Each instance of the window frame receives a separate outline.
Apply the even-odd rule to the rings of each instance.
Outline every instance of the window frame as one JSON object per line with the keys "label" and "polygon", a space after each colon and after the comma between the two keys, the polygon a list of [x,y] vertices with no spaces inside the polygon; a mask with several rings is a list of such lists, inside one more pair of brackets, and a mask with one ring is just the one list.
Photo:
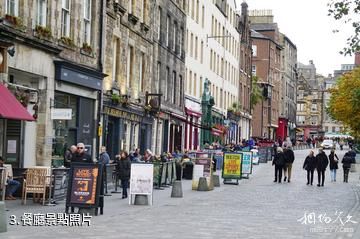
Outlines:
{"label": "window frame", "polygon": [[[62,0],[61,17],[61,36],[66,37],[70,37],[70,22],[71,14],[70,16],[71,8],[71,0]],[[68,4],[67,8],[65,7],[66,3],[68,3]],[[67,15],[64,15],[65,14]]]}

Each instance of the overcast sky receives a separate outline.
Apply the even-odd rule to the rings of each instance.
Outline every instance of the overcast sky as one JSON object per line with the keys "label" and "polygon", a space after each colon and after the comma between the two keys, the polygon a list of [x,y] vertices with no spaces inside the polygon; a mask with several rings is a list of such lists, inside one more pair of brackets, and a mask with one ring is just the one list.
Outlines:
{"label": "overcast sky", "polygon": [[[352,64],[354,57],[350,56],[344,57],[339,53],[346,44],[346,40],[352,33],[351,27],[340,23],[327,16],[327,4],[330,0],[246,0],[250,10],[259,9],[273,9],[274,21],[278,23],[278,27],[282,33],[286,34],[297,47],[298,57],[298,61],[307,65],[309,60],[313,60],[319,74],[326,76],[330,73],[332,74],[334,70],[340,69],[341,64]],[[340,28],[341,32],[334,34],[332,31],[336,28]],[[237,0],[238,8],[244,0]]]}

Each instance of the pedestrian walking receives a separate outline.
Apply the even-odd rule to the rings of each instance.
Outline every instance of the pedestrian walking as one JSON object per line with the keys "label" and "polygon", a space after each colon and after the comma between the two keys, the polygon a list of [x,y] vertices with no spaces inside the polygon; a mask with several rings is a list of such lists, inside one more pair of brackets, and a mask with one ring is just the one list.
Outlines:
{"label": "pedestrian walking", "polygon": [[344,176],[344,182],[348,183],[348,177],[352,162],[353,163],[355,163],[355,158],[353,157],[352,156],[350,152],[346,152],[342,160]]}
{"label": "pedestrian walking", "polygon": [[284,171],[284,177],[285,175],[284,181],[285,181],[287,180],[289,184],[291,180],[292,169],[292,165],[294,161],[295,158],[294,153],[291,147],[291,145],[287,144],[287,148],[284,151],[285,162]]}
{"label": "pedestrian walking", "polygon": [[338,168],[338,163],[339,159],[337,155],[336,154],[334,149],[332,149],[330,155],[329,153],[330,169],[331,182],[336,182],[336,172]]}
{"label": "pedestrian walking", "polygon": [[285,164],[285,160],[283,150],[281,147],[277,147],[277,151],[275,155],[273,160],[272,165],[275,165],[275,178],[274,182],[276,182],[281,183],[282,177],[282,171]]}
{"label": "pedestrian walking", "polygon": [[122,199],[127,198],[128,194],[127,193],[127,189],[129,185],[130,174],[131,164],[128,154],[126,151],[122,151],[115,160],[116,166],[116,171],[118,179],[122,180],[121,181],[122,189]]}
{"label": "pedestrian walking", "polygon": [[316,165],[316,159],[314,155],[314,151],[311,150],[308,156],[305,158],[303,166],[303,169],[307,171],[307,185],[313,185],[313,180],[314,172]]}
{"label": "pedestrian walking", "polygon": [[319,152],[316,156],[316,167],[318,175],[318,182],[317,186],[320,187],[320,186],[324,186],[325,176],[325,172],[327,167],[329,163],[328,157],[327,156],[321,147],[319,150]]}

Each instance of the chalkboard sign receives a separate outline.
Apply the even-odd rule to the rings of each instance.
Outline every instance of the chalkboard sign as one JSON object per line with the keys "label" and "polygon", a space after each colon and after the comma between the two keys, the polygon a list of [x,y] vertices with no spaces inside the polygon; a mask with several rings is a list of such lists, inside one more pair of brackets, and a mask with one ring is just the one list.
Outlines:
{"label": "chalkboard sign", "polygon": [[53,193],[52,193],[54,202],[55,201],[60,201],[66,199],[68,184],[68,180],[69,176],[68,175],[69,169],[66,168],[62,169],[58,169],[54,168],[53,170],[52,168],[53,180]]}
{"label": "chalkboard sign", "polygon": [[95,208],[99,207],[99,199],[100,193],[102,186],[102,165],[98,164],[72,163],[70,170],[70,174],[68,186],[67,200],[66,204],[67,210],[69,207],[90,208]]}
{"label": "chalkboard sign", "polygon": [[259,162],[262,163],[266,163],[267,161],[267,148],[261,147],[258,149],[259,158]]}

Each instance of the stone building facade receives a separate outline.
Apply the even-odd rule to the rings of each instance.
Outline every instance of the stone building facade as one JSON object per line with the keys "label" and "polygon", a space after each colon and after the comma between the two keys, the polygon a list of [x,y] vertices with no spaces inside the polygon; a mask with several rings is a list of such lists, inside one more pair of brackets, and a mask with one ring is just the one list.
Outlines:
{"label": "stone building facade", "polygon": [[[4,59],[1,65],[0,80],[7,83],[8,88],[25,99],[28,111],[37,118],[36,122],[28,122],[5,119],[0,120],[3,130],[1,135],[3,143],[0,147],[0,154],[15,167],[26,167],[36,165],[62,164],[64,150],[70,145],[80,141],[85,143],[89,153],[94,157],[96,156],[96,128],[98,117],[99,96],[101,91],[103,74],[101,68],[101,45],[101,0],[78,1],[70,0],[33,1],[7,0],[0,2],[0,50]],[[11,152],[8,151],[10,142],[13,146]],[[67,112],[66,118],[62,113]]]}
{"label": "stone building facade", "polygon": [[104,60],[104,73],[108,76],[104,79],[103,90],[103,111],[104,115],[102,124],[104,129],[102,140],[102,144],[106,146],[111,157],[119,153],[120,150],[130,151],[136,148],[140,148],[142,153],[147,149],[151,148],[153,117],[146,110],[146,92],[152,92],[153,72],[153,10],[155,1],[146,0],[140,1],[114,0],[110,0],[106,2],[106,13],[104,18],[106,27],[104,46],[105,51]]}
{"label": "stone building facade", "polygon": [[252,136],[271,139],[276,139],[276,131],[278,127],[279,114],[280,94],[281,72],[281,53],[282,47],[280,43],[279,32],[277,24],[273,22],[273,16],[271,11],[260,11],[254,10],[249,13],[251,23],[253,47],[252,69],[253,75],[258,76],[258,82],[262,88],[264,97],[254,108],[252,126]]}
{"label": "stone building facade", "polygon": [[295,130],[296,128],[296,93],[297,75],[298,77],[297,68],[297,48],[295,44],[284,34],[280,34],[280,41],[283,48],[281,52],[281,75],[280,94],[281,98],[279,108],[280,112],[277,133],[277,138],[283,141],[288,137],[295,140],[296,134]]}
{"label": "stone building facade", "polygon": [[241,132],[237,140],[235,140],[239,142],[242,138],[248,140],[251,134],[251,119],[252,121],[251,105],[250,98],[251,100],[252,68],[252,43],[250,26],[250,22],[248,14],[248,4],[244,1],[241,5],[241,14],[239,17],[239,24],[238,28],[241,33],[240,36],[241,38],[239,62],[240,63],[239,82],[239,88],[238,86],[239,94],[239,100],[241,108],[240,113],[240,119],[239,123],[240,129],[239,131]]}
{"label": "stone building facade", "polygon": [[296,137],[300,140],[305,140],[310,137],[310,138],[314,137],[323,136],[322,126],[323,118],[323,111],[324,89],[324,77],[320,75],[316,74],[316,68],[312,60],[307,65],[300,63],[298,65],[299,75],[297,87],[297,127],[299,130]]}
{"label": "stone building facade", "polygon": [[161,94],[161,112],[155,120],[153,127],[152,150],[158,154],[167,151],[184,150],[184,144],[185,130],[184,97],[185,69],[185,47],[186,15],[185,10],[187,6],[185,0],[170,1],[166,0],[157,0],[152,2],[153,8],[152,12],[154,17],[152,25],[153,29],[153,40],[154,44],[153,51],[153,62],[152,66],[153,72],[153,80],[151,88],[151,93]]}

